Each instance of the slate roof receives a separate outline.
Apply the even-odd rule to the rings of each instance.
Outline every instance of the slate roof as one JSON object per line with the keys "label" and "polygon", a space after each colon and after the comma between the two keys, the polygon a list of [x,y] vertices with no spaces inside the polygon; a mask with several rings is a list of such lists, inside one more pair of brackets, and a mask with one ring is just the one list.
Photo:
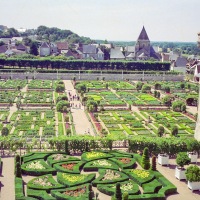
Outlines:
{"label": "slate roof", "polygon": [[145,29],[143,25],[143,27],[142,30],[138,38],[138,40],[149,40],[149,38]]}
{"label": "slate roof", "polygon": [[68,43],[66,42],[58,42],[56,43],[57,45],[58,50],[68,50]]}
{"label": "slate roof", "polygon": [[1,47],[0,45],[0,53],[5,53],[7,50],[7,46],[6,45],[2,45]]}
{"label": "slate roof", "polygon": [[125,57],[129,58],[135,58],[135,54],[133,53],[131,53],[127,56]]}
{"label": "slate roof", "polygon": [[96,54],[96,46],[94,45],[83,45],[83,53],[86,54]]}
{"label": "slate roof", "polygon": [[100,54],[104,54],[100,48],[98,48],[98,52],[96,53]]}
{"label": "slate roof", "polygon": [[178,57],[176,61],[176,67],[186,67],[187,61],[187,59],[183,57]]}
{"label": "slate roof", "polygon": [[110,54],[110,59],[124,59],[125,57],[121,51],[119,50],[121,49],[116,48],[118,49],[111,49]]}
{"label": "slate roof", "polygon": [[26,51],[26,47],[22,44],[19,44],[16,48],[18,49],[16,50]]}
{"label": "slate roof", "polygon": [[48,44],[46,43],[48,42],[43,42],[40,47],[41,48],[50,48]]}
{"label": "slate roof", "polygon": [[69,56],[75,57],[71,50],[66,50],[68,51],[64,54],[66,57],[71,57]]}

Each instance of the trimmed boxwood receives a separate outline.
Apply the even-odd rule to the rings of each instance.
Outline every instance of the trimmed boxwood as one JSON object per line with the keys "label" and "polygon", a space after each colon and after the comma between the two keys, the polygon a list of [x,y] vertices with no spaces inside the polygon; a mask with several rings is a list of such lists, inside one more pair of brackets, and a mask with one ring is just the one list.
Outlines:
{"label": "trimmed boxwood", "polygon": [[149,170],[135,169],[127,169],[122,171],[125,173],[132,179],[141,186],[142,186],[142,184],[150,182],[155,178],[154,174],[150,171]]}
{"label": "trimmed boxwood", "polygon": [[[84,184],[84,185],[72,187],[64,189],[61,189],[51,190],[51,195],[57,199],[62,200],[88,200],[89,198],[89,184]],[[83,195],[79,196],[70,196],[63,193],[66,191],[72,191],[83,188],[86,187],[86,191]]]}
{"label": "trimmed boxwood", "polygon": [[112,151],[110,152],[109,153],[109,154],[114,155],[116,157],[128,157],[132,158],[133,156],[133,154],[125,152],[116,151]]}
{"label": "trimmed boxwood", "polygon": [[57,199],[49,195],[46,191],[42,190],[39,190],[27,189],[27,196],[30,197],[34,197],[41,200],[55,200]]}
{"label": "trimmed boxwood", "polygon": [[[95,179],[92,183],[92,185],[96,187],[98,183],[99,184],[111,184],[119,182],[121,182],[125,181],[129,179],[127,175],[124,173],[116,170],[104,169],[99,169],[98,171],[100,175],[99,177]],[[107,171],[111,171],[120,175],[120,176],[121,177],[117,178],[110,180],[102,180],[104,177]]]}
{"label": "trimmed boxwood", "polygon": [[22,157],[23,162],[25,163],[33,160],[42,159],[46,160],[46,158],[51,154],[47,153],[34,153],[32,154],[26,155]]}
{"label": "trimmed boxwood", "polygon": [[[136,167],[136,160],[134,158],[126,157],[113,157],[115,158],[110,158],[108,159],[114,162],[118,165],[119,165],[121,169],[131,169]],[[126,164],[120,161],[120,159],[130,159],[130,162]]]}
{"label": "trimmed boxwood", "polygon": [[[134,181],[130,180],[127,181],[121,182],[120,183],[120,188],[123,194],[124,193],[126,192],[130,195],[131,194],[140,194],[140,191],[138,186]],[[114,184],[105,184],[107,185],[102,184],[98,184],[97,187],[97,189],[101,192],[110,196],[114,195],[116,191],[116,185]],[[133,188],[128,190],[128,192],[127,190],[123,190],[123,185],[127,185],[128,184],[132,184],[133,186]]]}
{"label": "trimmed boxwood", "polygon": [[[85,163],[86,162],[78,161],[70,161],[66,162],[63,162],[57,163],[53,165],[55,169],[59,172],[62,172],[74,174],[80,174],[80,172],[82,168]],[[75,163],[75,165],[74,165],[72,170],[66,169],[61,166],[63,164],[69,164],[71,163]]]}
{"label": "trimmed boxwood", "polygon": [[91,152],[86,152],[81,155],[81,160],[85,161],[89,161],[101,159],[106,158],[104,159],[113,157],[113,155],[99,151],[93,151]]}
{"label": "trimmed boxwood", "polygon": [[[98,171],[100,169],[113,169],[118,170],[119,168],[119,166],[113,162],[109,160],[105,159],[101,159],[97,160],[94,160],[89,162],[84,165],[83,170],[87,172],[90,171]],[[97,162],[103,162],[105,161],[110,164],[111,164],[111,166],[103,165],[98,164]]]}
{"label": "trimmed boxwood", "polygon": [[165,200],[166,199],[165,195],[159,194],[143,194],[139,195],[129,195],[128,198],[130,200]]}
{"label": "trimmed boxwood", "polygon": [[25,197],[24,196],[23,181],[22,178],[16,177],[15,180],[15,199],[20,199],[21,197]]}
{"label": "trimmed boxwood", "polygon": [[97,174],[91,173],[93,174],[84,174],[86,175],[80,174],[73,174],[58,172],[57,175],[57,179],[58,183],[59,183],[68,187],[71,187],[81,185],[87,183],[89,183],[95,179],[96,175]]}
{"label": "trimmed boxwood", "polygon": [[[80,161],[80,159],[72,156],[67,155],[63,153],[64,154],[56,154],[50,155],[47,159],[47,163],[53,167],[54,164],[66,161]],[[56,160],[53,158],[55,155],[59,155],[63,156],[63,159]]]}
{"label": "trimmed boxwood", "polygon": [[162,188],[162,184],[155,179],[154,180],[148,183],[142,184],[143,192],[143,194],[151,194],[158,193],[158,191]]}
{"label": "trimmed boxwood", "polygon": [[[36,160],[34,160],[21,165],[22,173],[23,174],[29,175],[32,176],[39,176],[47,174],[56,174],[56,170],[48,165],[44,160],[40,159]],[[32,163],[35,162],[33,163],[38,162],[40,162],[41,165],[45,167],[45,169],[30,169],[26,168],[27,166],[28,165]]]}
{"label": "trimmed boxwood", "polygon": [[[50,192],[51,189],[56,189],[65,188],[65,186],[55,181],[52,175],[44,175],[33,179],[28,182],[27,187],[29,189],[44,190],[48,192]],[[44,180],[45,179],[53,185],[54,186],[47,186],[37,185],[33,182],[37,180],[42,180],[40,181]]]}

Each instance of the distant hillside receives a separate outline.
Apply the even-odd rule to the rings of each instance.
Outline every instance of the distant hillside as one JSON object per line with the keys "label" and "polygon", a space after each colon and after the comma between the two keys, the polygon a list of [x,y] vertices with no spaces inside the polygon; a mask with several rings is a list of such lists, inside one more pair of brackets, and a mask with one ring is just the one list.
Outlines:
{"label": "distant hillside", "polygon": [[40,26],[36,29],[30,29],[24,32],[25,33],[20,33],[14,28],[8,28],[8,29],[4,31],[0,30],[0,38],[11,37],[16,37],[18,36],[27,37],[31,35],[37,35],[36,39],[39,40],[43,40],[47,41],[49,40],[52,42],[60,41],[64,40],[69,42],[70,43],[84,43],[86,44],[94,42],[93,40],[92,40],[88,37],[82,37],[75,33],[69,30],[64,30],[54,27],[50,28],[45,26]]}

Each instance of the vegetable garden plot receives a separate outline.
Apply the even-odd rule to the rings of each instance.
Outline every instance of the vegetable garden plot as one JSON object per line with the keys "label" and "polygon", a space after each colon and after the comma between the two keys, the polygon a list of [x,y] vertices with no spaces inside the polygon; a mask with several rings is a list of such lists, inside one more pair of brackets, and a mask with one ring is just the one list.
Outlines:
{"label": "vegetable garden plot", "polygon": [[30,91],[26,93],[24,99],[22,99],[22,102],[26,104],[35,104],[33,103],[42,104],[51,104],[53,101],[53,92],[39,91],[40,92]]}
{"label": "vegetable garden plot", "polygon": [[19,97],[20,92],[18,91],[0,91],[0,103],[5,104],[3,103],[7,104],[14,103],[15,101],[15,99],[18,95]]}
{"label": "vegetable garden plot", "polygon": [[195,123],[196,124],[194,120],[192,120],[181,113],[170,111],[156,111],[158,110],[152,111],[147,110],[145,111],[141,111],[141,114],[148,120],[150,117],[151,123],[148,125],[151,125],[151,128],[155,128],[154,132],[156,132],[156,130],[160,125],[164,126],[165,130],[165,133],[171,133],[172,127],[176,125],[178,128],[178,134],[179,136],[191,134],[194,134],[195,127]]}
{"label": "vegetable garden plot", "polygon": [[53,89],[55,84],[55,81],[51,80],[32,80],[28,85],[28,89]]}
{"label": "vegetable garden plot", "polygon": [[17,90],[18,87],[20,87],[20,89],[26,86],[27,82],[26,80],[18,80],[16,79],[14,80],[0,81],[0,89],[11,89],[15,90],[13,89]]}
{"label": "vegetable garden plot", "polygon": [[106,111],[98,114],[98,115],[100,119],[104,124],[109,132],[109,133],[113,133],[117,132],[125,134],[134,135],[148,134],[152,134],[152,132],[146,127],[145,126],[144,122],[141,121],[135,114],[130,111],[113,111],[107,112]]}
{"label": "vegetable garden plot", "polygon": [[45,136],[54,136],[55,134],[55,123],[54,112],[52,111],[18,111],[14,113],[11,118],[11,122],[13,125],[12,129],[10,133],[14,135],[21,136],[40,136],[38,135]]}
{"label": "vegetable garden plot", "polygon": [[142,93],[134,91],[134,92],[118,91],[117,92],[117,93],[120,97],[122,99],[128,103],[128,104],[133,105],[139,106],[140,105],[160,105],[162,104],[161,101],[149,94]]}

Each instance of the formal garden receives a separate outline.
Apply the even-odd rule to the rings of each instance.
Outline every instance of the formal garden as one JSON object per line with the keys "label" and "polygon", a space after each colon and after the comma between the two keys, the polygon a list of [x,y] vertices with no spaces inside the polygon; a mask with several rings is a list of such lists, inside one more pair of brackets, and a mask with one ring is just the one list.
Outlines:
{"label": "formal garden", "polygon": [[[1,135],[0,140],[2,157],[7,152],[12,155],[21,154],[15,157],[15,199],[75,199],[80,200],[85,199],[98,200],[102,194],[112,200],[131,199],[166,199],[166,196],[176,194],[178,188],[157,170],[156,164],[168,166],[170,158],[177,159],[177,167],[175,177],[181,180],[189,180],[189,187],[192,191],[200,188],[191,186],[191,182],[196,182],[200,181],[191,174],[199,174],[197,165],[190,165],[182,177],[184,165],[197,162],[200,147],[200,143],[194,139],[194,132],[196,124],[197,114],[191,113],[186,110],[188,105],[196,107],[198,92],[195,84],[186,82],[167,82],[133,81],[108,81],[104,80],[90,81],[71,81],[77,92],[77,97],[85,108],[85,113],[95,133],[94,137],[88,134],[83,136],[76,132],[73,116],[73,99],[69,91],[66,94],[64,82],[60,80],[26,80],[17,82],[18,87],[9,79],[0,83],[8,86],[0,91],[1,98],[0,125]],[[21,151],[26,152],[23,157]],[[183,156],[180,152],[184,152]]]}

